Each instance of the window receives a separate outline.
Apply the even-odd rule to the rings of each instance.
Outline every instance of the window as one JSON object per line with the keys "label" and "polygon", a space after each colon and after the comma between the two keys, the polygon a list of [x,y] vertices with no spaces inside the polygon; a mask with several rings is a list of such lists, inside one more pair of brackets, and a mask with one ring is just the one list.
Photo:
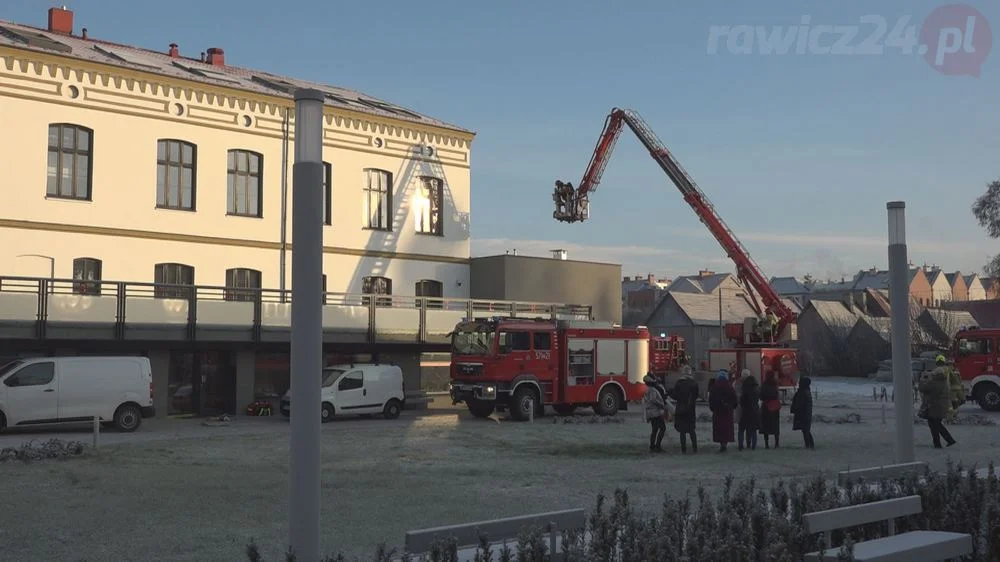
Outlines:
{"label": "window", "polygon": [[533,332],[533,346],[535,351],[551,350],[551,332]]}
{"label": "window", "polygon": [[48,143],[47,182],[47,196],[51,197],[84,200],[91,200],[92,166],[92,149],[93,131],[87,128],[70,124],[53,124],[49,126]]}
{"label": "window", "polygon": [[392,206],[392,177],[390,172],[376,169],[365,169],[365,200],[366,228],[370,229],[391,231],[390,217],[390,210]]}
{"label": "window", "polygon": [[196,158],[196,146],[185,141],[161,139],[157,143],[157,207],[166,209],[195,210]]}
{"label": "window", "polygon": [[227,214],[236,216],[257,217],[262,217],[261,201],[262,197],[262,154],[245,150],[228,150]]}
{"label": "window", "polygon": [[77,258],[73,260],[73,292],[82,295],[101,295],[102,261],[94,258]]}
{"label": "window", "polygon": [[353,371],[346,374],[340,381],[338,385],[338,390],[341,391],[359,389],[363,388],[363,373],[360,371]]}
{"label": "window", "polygon": [[41,362],[27,365],[15,374],[4,381],[6,386],[10,387],[33,386],[42,386],[50,384],[54,377],[54,362]]}
{"label": "window", "polygon": [[531,338],[529,332],[523,331],[515,332],[500,332],[500,353],[504,354],[513,351],[526,351],[530,350]]}
{"label": "window", "polygon": [[332,164],[323,161],[324,175],[323,187],[324,189],[323,199],[324,225],[332,225]]}
{"label": "window", "polygon": [[963,338],[958,340],[958,351],[960,356],[977,355],[988,355],[992,353],[992,339],[969,339]]}
{"label": "window", "polygon": [[417,233],[435,235],[439,236],[443,235],[442,219],[443,197],[442,181],[438,178],[426,177],[419,177],[418,192],[413,207],[416,213],[415,227]]}
{"label": "window", "polygon": [[[392,295],[392,282],[389,278],[378,276],[363,277],[362,289],[362,293],[368,294]],[[376,300],[376,306],[392,306],[392,298],[380,298]],[[367,306],[371,300],[367,297],[362,297],[362,303]]]}
{"label": "window", "polygon": [[426,300],[426,307],[438,309],[443,308],[443,302],[440,300],[443,296],[443,286],[440,281],[424,279],[417,282],[415,286],[415,295],[418,297],[433,297]]}
{"label": "window", "polygon": [[160,285],[194,285],[194,268],[188,265],[176,263],[162,263],[154,265],[154,298],[166,298],[189,299],[194,296],[194,287],[167,286],[165,287]]}
{"label": "window", "polygon": [[255,301],[260,293],[261,283],[261,272],[257,270],[242,268],[234,268],[226,270],[226,287],[224,299],[230,301]]}

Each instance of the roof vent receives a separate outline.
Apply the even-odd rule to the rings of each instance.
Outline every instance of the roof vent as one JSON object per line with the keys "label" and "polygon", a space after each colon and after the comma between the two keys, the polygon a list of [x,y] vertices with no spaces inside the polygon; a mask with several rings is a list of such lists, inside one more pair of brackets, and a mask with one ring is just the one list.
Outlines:
{"label": "roof vent", "polygon": [[223,49],[214,47],[207,50],[207,58],[206,62],[214,66],[225,66],[224,53]]}
{"label": "roof vent", "polygon": [[72,35],[73,31],[73,12],[63,6],[60,8],[50,8],[48,12],[48,31],[65,35]]}

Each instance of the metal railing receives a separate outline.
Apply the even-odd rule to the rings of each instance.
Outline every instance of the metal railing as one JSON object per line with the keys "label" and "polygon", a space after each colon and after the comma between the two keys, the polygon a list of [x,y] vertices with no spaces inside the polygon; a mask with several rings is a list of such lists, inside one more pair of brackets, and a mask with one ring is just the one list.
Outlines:
{"label": "metal railing", "polygon": [[[289,328],[291,291],[287,290],[198,285],[180,285],[139,282],[85,280],[0,276],[0,325],[12,322],[36,322],[35,338],[45,338],[48,327],[57,324],[114,324],[114,338],[125,339],[127,326],[164,324],[187,327],[187,339],[197,339],[198,328],[219,326],[251,329],[253,341],[259,341],[263,330]],[[592,306],[557,303],[445,298],[418,296],[327,292],[323,294],[324,330],[365,330],[369,341],[377,341],[379,334],[387,331],[414,335],[423,343],[431,334],[446,335],[461,319],[485,316],[591,319]]]}

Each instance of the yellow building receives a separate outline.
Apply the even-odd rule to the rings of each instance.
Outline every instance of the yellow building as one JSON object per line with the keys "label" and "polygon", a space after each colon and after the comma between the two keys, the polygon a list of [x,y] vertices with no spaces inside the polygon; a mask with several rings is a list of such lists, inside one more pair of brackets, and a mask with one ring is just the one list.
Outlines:
{"label": "yellow building", "polygon": [[0,178],[4,202],[0,208],[0,275],[278,289],[291,285],[291,209],[291,174],[295,135],[293,92],[298,87],[318,88],[326,94],[324,153],[327,171],[324,240],[324,270],[327,292],[469,297],[470,151],[474,133],[364,94],[228,65],[221,48],[193,57],[182,56],[176,45],[159,52],[97,40],[74,31],[72,11],[51,9],[47,29],[0,21]]}

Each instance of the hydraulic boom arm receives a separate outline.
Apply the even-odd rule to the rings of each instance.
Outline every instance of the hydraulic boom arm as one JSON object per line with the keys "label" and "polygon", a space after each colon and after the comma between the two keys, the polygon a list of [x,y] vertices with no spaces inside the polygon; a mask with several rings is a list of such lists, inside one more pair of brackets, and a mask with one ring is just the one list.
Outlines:
{"label": "hydraulic boom arm", "polygon": [[564,222],[577,222],[589,219],[589,194],[596,190],[608,161],[620,135],[623,123],[627,124],[681,193],[685,199],[737,266],[737,275],[746,287],[751,288],[750,295],[753,306],[758,315],[771,310],[779,320],[777,333],[781,333],[786,326],[795,322],[797,316],[781,299],[743,245],[718,214],[706,196],[638,114],[632,110],[615,108],[608,117],[596,148],[581,182],[575,190],[570,183],[556,181],[553,198],[557,206],[553,217]]}

